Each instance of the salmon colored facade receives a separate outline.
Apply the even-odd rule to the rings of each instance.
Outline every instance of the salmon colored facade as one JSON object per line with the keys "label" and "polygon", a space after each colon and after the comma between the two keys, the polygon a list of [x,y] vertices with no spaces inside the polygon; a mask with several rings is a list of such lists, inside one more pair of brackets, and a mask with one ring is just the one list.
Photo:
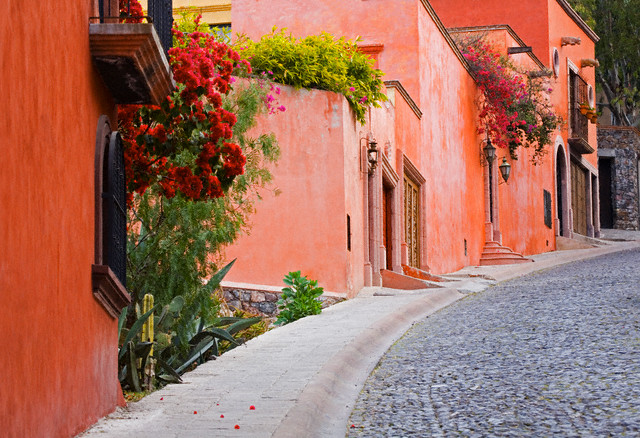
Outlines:
{"label": "salmon colored facade", "polygon": [[[585,133],[573,125],[584,117],[578,112],[578,105],[587,98],[579,98],[571,82],[582,84],[595,93],[595,71],[590,61],[594,59],[595,47],[598,37],[571,8],[565,0],[524,0],[507,8],[500,1],[460,0],[430,0],[445,25],[449,28],[457,28],[469,26],[488,26],[498,24],[508,24],[533,50],[546,67],[554,72],[550,85],[554,90],[551,96],[556,111],[563,117],[566,123],[555,143],[554,151],[549,151],[555,174],[554,218],[557,235],[572,237],[574,233],[598,238],[600,232],[597,159],[597,136],[595,123],[587,123]],[[590,106],[595,107],[595,99]]]}
{"label": "salmon colored facade", "polygon": [[[560,50],[560,70],[548,79],[553,105],[564,120],[570,122],[569,70],[581,65],[581,60],[594,57],[594,34],[561,1],[541,0],[512,5],[507,16],[496,15],[505,5],[497,1],[484,2],[466,17],[467,2],[404,0],[389,2],[352,2],[347,9],[340,0],[315,1],[312,9],[303,0],[233,0],[232,5],[232,29],[256,39],[276,26],[300,37],[325,31],[350,38],[361,37],[360,47],[373,55],[383,73],[389,100],[379,109],[372,108],[365,126],[355,123],[343,98],[326,92],[285,90],[283,100],[288,112],[264,121],[259,128],[274,132],[281,143],[282,159],[273,171],[279,196],[259,202],[251,233],[229,248],[227,256],[239,258],[227,278],[234,287],[278,286],[286,272],[300,269],[330,291],[353,297],[363,286],[401,284],[403,274],[417,275],[409,266],[434,274],[450,272],[468,265],[491,263],[491,248],[502,245],[507,253],[535,254],[556,249],[556,235],[572,236],[571,162],[587,174],[588,188],[596,187],[597,173],[593,172],[594,154],[580,154],[568,148],[572,134],[568,123],[554,133],[555,141],[541,165],[531,165],[532,151],[520,149],[517,161],[510,158],[506,150],[498,150],[490,184],[487,165],[482,152],[484,138],[477,136],[477,101],[480,92],[452,37],[461,34],[482,32],[506,56],[508,48],[533,46],[533,52],[509,55],[514,63],[528,71],[539,72],[552,65],[553,46]],[[367,172],[366,146],[374,138],[382,154],[374,172]],[[584,202],[590,205],[591,229],[582,234],[597,235],[596,197]],[[512,168],[508,184],[502,183],[497,166],[505,156]],[[593,85],[593,69],[579,68],[576,73]],[[585,141],[595,148],[595,126],[589,125]],[[581,37],[582,45],[562,45],[564,36]],[[463,28],[446,30],[439,17],[444,14],[444,24]],[[332,135],[334,124],[343,134]],[[562,169],[555,162],[564,157]],[[519,27],[508,25],[511,17]],[[560,208],[555,197],[562,196]]]}
{"label": "salmon colored facade", "polygon": [[[0,308],[0,330],[4,336],[0,365],[3,375],[0,403],[0,435],[8,437],[72,437],[124,402],[117,376],[117,320],[93,294],[92,265],[103,265],[96,257],[96,152],[101,141],[97,133],[104,129],[116,130],[116,104],[93,64],[89,34],[89,17],[98,15],[97,2],[87,0],[30,2],[10,0],[0,2],[0,46],[3,50],[0,65],[0,140],[2,155],[0,162],[0,293],[3,302]],[[113,283],[112,274],[104,276]],[[110,311],[122,308],[114,304]]]}

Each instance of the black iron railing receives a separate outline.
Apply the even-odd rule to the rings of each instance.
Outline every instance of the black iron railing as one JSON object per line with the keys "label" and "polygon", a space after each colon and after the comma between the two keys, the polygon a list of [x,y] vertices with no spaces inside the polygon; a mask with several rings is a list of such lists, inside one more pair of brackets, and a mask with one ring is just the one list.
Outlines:
{"label": "black iron railing", "polygon": [[120,12],[119,0],[98,0],[98,17],[92,17],[92,22],[107,23],[115,23],[122,22],[133,23],[145,21],[149,23],[153,23],[165,53],[172,47],[172,35],[171,31],[173,24],[173,17],[172,0],[148,0],[148,16],[142,15],[142,11],[136,11],[131,5],[130,1],[127,2],[127,6],[123,12]]}

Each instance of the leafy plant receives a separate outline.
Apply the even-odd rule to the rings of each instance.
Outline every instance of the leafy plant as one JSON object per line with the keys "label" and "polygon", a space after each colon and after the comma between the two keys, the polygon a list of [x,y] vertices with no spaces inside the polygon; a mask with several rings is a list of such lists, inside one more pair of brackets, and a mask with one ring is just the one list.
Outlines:
{"label": "leafy plant", "polygon": [[275,323],[277,325],[284,325],[310,315],[320,314],[322,309],[322,302],[317,299],[323,292],[323,288],[317,286],[317,280],[308,280],[306,276],[302,276],[300,271],[291,272],[284,277],[284,282],[288,287],[283,288],[281,297],[278,302],[278,308],[280,312]]}
{"label": "leafy plant", "polygon": [[[123,339],[118,353],[119,371],[119,379],[123,388],[138,392],[152,390],[154,384],[175,383],[181,382],[181,375],[199,364],[221,354],[221,343],[224,342],[227,350],[239,345],[244,341],[236,335],[263,321],[261,317],[232,317],[228,318],[214,317],[209,319],[192,313],[185,307],[186,301],[182,296],[176,296],[168,305],[156,305],[140,316],[139,306],[136,306],[137,318],[129,330],[124,327],[128,309],[124,308],[119,321],[119,334]],[[143,327],[150,318],[154,318],[155,338],[153,342],[142,338]],[[217,288],[224,276],[232,266],[233,261],[213,276],[209,282],[210,287]],[[182,328],[180,333],[175,331],[176,326]],[[155,375],[155,382],[147,377]],[[155,369],[160,371],[157,375]]]}
{"label": "leafy plant", "polygon": [[357,41],[348,40],[343,37],[338,39],[326,32],[319,35],[314,35],[303,38],[296,38],[290,34],[286,34],[284,29],[278,31],[274,26],[271,33],[264,36],[256,43],[245,36],[241,36],[235,46],[242,55],[250,61],[253,73],[265,73],[274,81],[300,88],[317,88],[341,93],[346,97],[359,122],[364,123],[368,105],[379,107],[381,101],[386,101],[386,95],[382,92],[383,84],[381,78],[383,74],[380,70],[373,68],[373,60],[358,50]]}

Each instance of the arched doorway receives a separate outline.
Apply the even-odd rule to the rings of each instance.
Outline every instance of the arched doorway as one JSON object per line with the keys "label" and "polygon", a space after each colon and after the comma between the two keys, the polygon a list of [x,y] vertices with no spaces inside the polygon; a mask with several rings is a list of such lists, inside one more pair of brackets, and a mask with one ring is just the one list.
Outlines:
{"label": "arched doorway", "polygon": [[557,149],[556,158],[556,215],[557,213],[556,232],[558,236],[570,237],[569,226],[569,212],[567,194],[567,161],[563,146],[559,144]]}

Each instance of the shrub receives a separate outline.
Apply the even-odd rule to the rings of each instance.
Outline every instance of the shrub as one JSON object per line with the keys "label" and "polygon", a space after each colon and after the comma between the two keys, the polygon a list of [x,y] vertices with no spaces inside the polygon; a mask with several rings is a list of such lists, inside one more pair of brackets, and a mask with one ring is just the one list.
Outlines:
{"label": "shrub", "polygon": [[286,34],[284,29],[277,31],[275,27],[271,33],[262,37],[259,41],[255,42],[242,35],[234,47],[250,62],[253,73],[265,73],[274,81],[300,88],[317,88],[340,93],[346,97],[359,122],[364,123],[368,105],[379,107],[379,102],[387,100],[382,90],[383,84],[381,78],[383,74],[380,70],[373,68],[373,60],[358,50],[357,41],[348,40],[343,37],[338,39],[328,33],[300,38],[296,38],[290,34]]}
{"label": "shrub", "polygon": [[278,308],[280,312],[275,323],[277,325],[284,325],[310,315],[320,314],[322,309],[322,302],[317,299],[323,292],[323,287],[317,287],[317,280],[308,280],[305,276],[301,276],[300,270],[286,275],[283,281],[289,286],[282,289],[282,295],[278,303]]}

